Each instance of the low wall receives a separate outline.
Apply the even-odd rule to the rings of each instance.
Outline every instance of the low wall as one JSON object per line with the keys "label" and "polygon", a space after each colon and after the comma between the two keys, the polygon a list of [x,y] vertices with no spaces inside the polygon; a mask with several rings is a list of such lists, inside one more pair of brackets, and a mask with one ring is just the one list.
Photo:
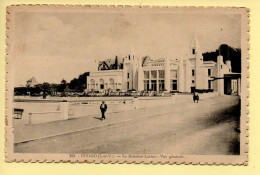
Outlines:
{"label": "low wall", "polygon": [[15,102],[14,105],[15,109],[16,108],[24,109],[24,111],[21,119],[15,119],[13,120],[14,126],[19,125],[29,124],[29,113],[45,112],[52,111],[59,111],[59,103],[43,103],[21,102]]}
{"label": "low wall", "polygon": [[[62,99],[66,98],[69,102],[61,102],[57,103],[51,102],[50,103],[44,102],[15,102],[15,107],[18,108],[25,109],[21,120],[15,120],[14,125],[28,124],[36,124],[43,123],[60,120],[66,120],[70,118],[74,118],[92,116],[100,116],[100,103],[104,100],[108,106],[107,113],[122,112],[136,109],[149,108],[158,106],[162,106],[179,103],[193,103],[193,98],[192,94],[176,94],[169,97],[139,97],[135,98],[131,97],[127,98],[123,97],[65,97],[61,97]],[[217,93],[205,93],[203,94],[199,94],[201,100],[217,96]],[[61,107],[61,104],[67,104],[67,107]]]}
{"label": "low wall", "polygon": [[29,113],[28,125],[29,124],[31,125],[44,123],[55,121],[62,120],[64,120],[61,114],[61,111],[48,111],[50,112],[46,111],[48,112],[43,112]]}
{"label": "low wall", "polygon": [[47,96],[46,100],[41,97],[25,96],[14,96],[14,100],[17,102],[28,102],[33,101],[33,102],[37,101],[42,102],[58,102],[66,100],[66,101],[71,102],[94,102],[103,101],[103,100],[107,102],[108,101],[113,102],[118,101],[131,100],[134,98],[132,97],[124,97],[126,96],[118,97],[55,97]]}
{"label": "low wall", "polygon": [[35,124],[45,123],[55,121],[61,120],[65,120],[69,119],[68,113],[69,111],[69,103],[67,102],[60,102],[58,110],[54,111],[35,112],[31,112],[29,113],[28,124],[32,125]]}

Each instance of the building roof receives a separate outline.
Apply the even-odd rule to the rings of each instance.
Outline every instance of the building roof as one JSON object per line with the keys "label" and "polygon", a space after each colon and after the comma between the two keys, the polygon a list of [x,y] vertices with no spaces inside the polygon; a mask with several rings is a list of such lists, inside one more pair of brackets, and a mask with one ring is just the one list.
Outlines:
{"label": "building roof", "polygon": [[116,59],[117,61],[117,66],[119,66],[123,64],[123,58],[119,58],[116,56],[115,58],[107,59],[100,61],[99,62],[98,66],[98,70],[106,70],[117,69],[118,67],[116,69]]}

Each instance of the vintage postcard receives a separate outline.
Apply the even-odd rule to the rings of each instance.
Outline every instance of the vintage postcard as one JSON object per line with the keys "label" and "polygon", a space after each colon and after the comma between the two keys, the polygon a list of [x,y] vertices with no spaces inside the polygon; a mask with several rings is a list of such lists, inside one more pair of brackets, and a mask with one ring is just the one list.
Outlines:
{"label": "vintage postcard", "polygon": [[247,165],[248,159],[248,98],[249,22],[249,9],[244,8],[198,7],[89,6],[36,5],[20,5],[7,7],[6,105],[6,161],[11,162],[84,162],[107,163],[141,163],[164,164],[202,164]]}

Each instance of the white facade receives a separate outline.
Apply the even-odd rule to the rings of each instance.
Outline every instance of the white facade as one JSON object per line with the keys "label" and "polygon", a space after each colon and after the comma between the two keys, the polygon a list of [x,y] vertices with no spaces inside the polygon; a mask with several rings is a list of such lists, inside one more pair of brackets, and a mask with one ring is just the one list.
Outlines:
{"label": "white facade", "polygon": [[142,58],[138,58],[132,55],[124,58],[123,63],[123,69],[111,70],[102,70],[94,72],[90,72],[90,76],[87,79],[87,90],[96,90],[100,91],[109,89],[114,90],[119,89],[123,91],[131,90],[144,91],[167,91],[190,92],[195,89],[214,89],[214,91],[218,91],[219,95],[224,94],[224,79],[219,79],[216,81],[212,81],[212,77],[219,78],[223,78],[224,74],[231,72],[231,62],[227,61],[225,64],[221,55],[217,57],[217,63],[212,61],[203,61],[202,53],[200,51],[198,43],[196,39],[193,39],[190,46],[189,55],[185,58],[179,59],[161,58],[153,60],[148,56]]}
{"label": "white facade", "polygon": [[96,90],[100,91],[101,90],[105,90],[112,89],[110,90],[122,89],[122,84],[123,70],[110,70],[108,71],[101,71],[91,72],[90,75],[87,80],[87,89]]}

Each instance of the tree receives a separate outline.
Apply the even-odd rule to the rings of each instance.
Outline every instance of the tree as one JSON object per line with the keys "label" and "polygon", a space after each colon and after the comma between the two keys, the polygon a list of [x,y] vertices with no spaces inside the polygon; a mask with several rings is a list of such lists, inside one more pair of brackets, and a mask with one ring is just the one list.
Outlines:
{"label": "tree", "polygon": [[61,82],[61,84],[66,85],[67,83],[67,82],[64,78]]}
{"label": "tree", "polygon": [[227,45],[227,44],[223,44],[214,52],[207,52],[202,54],[203,56],[203,60],[206,61],[212,61],[217,62],[217,56],[222,54],[224,63],[227,61],[225,60],[230,60],[231,62],[232,72],[241,73],[241,49],[239,48],[233,48]]}
{"label": "tree", "polygon": [[35,86],[30,88],[30,93],[32,96],[36,96],[41,95],[39,94],[43,91],[42,90],[40,83],[39,85],[35,85]]}
{"label": "tree", "polygon": [[67,81],[63,79],[64,80],[62,80],[60,85],[58,85],[57,90],[59,92],[64,92],[65,89],[67,85]]}
{"label": "tree", "polygon": [[75,91],[83,92],[85,90],[87,81],[87,76],[89,76],[89,72],[85,72],[85,73],[79,75],[79,77],[77,78],[72,79],[69,84],[69,88]]}
{"label": "tree", "polygon": [[77,87],[77,79],[75,78],[71,80],[69,84],[69,88],[72,89],[76,89]]}
{"label": "tree", "polygon": [[50,93],[51,89],[51,85],[49,83],[45,82],[41,85],[41,88],[43,91],[44,92]]}

